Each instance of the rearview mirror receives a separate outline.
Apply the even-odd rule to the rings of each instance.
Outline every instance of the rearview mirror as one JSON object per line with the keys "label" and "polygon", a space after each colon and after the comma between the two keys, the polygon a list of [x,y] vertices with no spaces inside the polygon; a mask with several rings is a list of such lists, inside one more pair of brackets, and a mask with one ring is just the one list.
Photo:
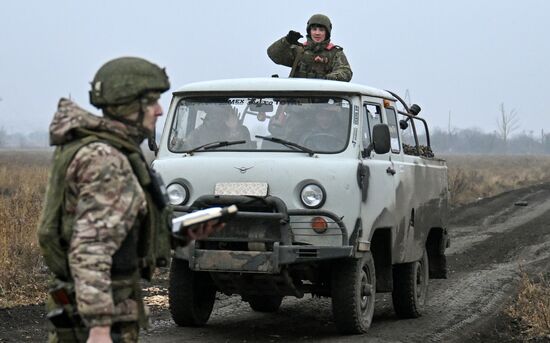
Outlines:
{"label": "rearview mirror", "polygon": [[250,104],[249,109],[250,111],[255,112],[264,112],[268,113],[273,111],[273,104],[269,104],[261,102],[259,103],[254,103]]}
{"label": "rearview mirror", "polygon": [[373,128],[373,139],[374,151],[378,154],[385,154],[389,152],[391,148],[390,137],[390,133],[388,125],[384,124],[376,124]]}
{"label": "rearview mirror", "polygon": [[373,128],[372,137],[372,141],[369,146],[364,149],[362,153],[362,157],[365,158],[369,156],[373,150],[378,154],[385,154],[389,152],[391,148],[390,133],[388,125],[384,124],[376,124]]}

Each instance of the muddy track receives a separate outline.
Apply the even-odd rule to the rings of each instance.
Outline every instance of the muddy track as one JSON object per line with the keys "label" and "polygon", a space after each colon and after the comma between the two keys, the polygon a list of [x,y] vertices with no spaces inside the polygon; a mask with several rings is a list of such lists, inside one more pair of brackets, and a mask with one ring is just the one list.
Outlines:
{"label": "muddy track", "polygon": [[[501,194],[454,210],[450,230],[452,244],[448,252],[450,278],[445,280],[430,280],[430,299],[425,313],[421,318],[409,320],[398,320],[393,313],[390,295],[378,296],[374,322],[368,334],[357,336],[342,336],[338,334],[332,320],[330,299],[306,297],[302,299],[285,298],[279,312],[272,314],[255,313],[237,297],[219,296],[208,325],[202,328],[179,328],[172,322],[167,309],[157,308],[153,313],[153,329],[142,334],[142,342],[243,342],[260,341],[265,342],[294,341],[361,342],[368,338],[369,342],[493,342],[512,341],[503,320],[502,311],[510,302],[516,290],[520,269],[533,273],[540,271],[547,272],[550,268],[550,185],[540,185]],[[45,323],[39,307],[33,306],[0,311],[0,342],[44,341]],[[518,201],[525,201],[528,206],[515,206]]]}

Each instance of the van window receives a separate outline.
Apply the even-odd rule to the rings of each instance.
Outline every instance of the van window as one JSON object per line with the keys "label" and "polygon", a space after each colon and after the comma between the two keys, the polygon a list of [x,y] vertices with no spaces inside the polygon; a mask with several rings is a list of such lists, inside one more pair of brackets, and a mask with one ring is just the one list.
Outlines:
{"label": "van window", "polygon": [[386,108],[386,114],[389,128],[390,132],[391,144],[391,149],[393,153],[399,153],[401,149],[400,150],[400,145],[398,129],[397,118],[395,109],[391,108]]}
{"label": "van window", "polygon": [[381,106],[377,104],[364,103],[364,109],[365,117],[363,121],[362,135],[363,145],[365,148],[371,143],[372,139],[372,133],[374,125],[382,123],[381,110]]}

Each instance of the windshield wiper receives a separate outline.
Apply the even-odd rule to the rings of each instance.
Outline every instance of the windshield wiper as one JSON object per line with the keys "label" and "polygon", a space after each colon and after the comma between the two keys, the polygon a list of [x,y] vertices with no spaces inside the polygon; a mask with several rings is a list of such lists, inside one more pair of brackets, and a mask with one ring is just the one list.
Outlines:
{"label": "windshield wiper", "polygon": [[187,153],[191,155],[195,152],[200,150],[204,150],[215,149],[221,147],[233,145],[243,144],[247,142],[244,140],[238,140],[236,141],[216,141],[204,144],[187,151]]}
{"label": "windshield wiper", "polygon": [[286,140],[281,138],[265,136],[257,135],[255,135],[255,137],[281,144],[291,148],[295,148],[301,151],[305,152],[309,154],[309,156],[313,156],[315,152],[312,150],[308,148],[291,141]]}

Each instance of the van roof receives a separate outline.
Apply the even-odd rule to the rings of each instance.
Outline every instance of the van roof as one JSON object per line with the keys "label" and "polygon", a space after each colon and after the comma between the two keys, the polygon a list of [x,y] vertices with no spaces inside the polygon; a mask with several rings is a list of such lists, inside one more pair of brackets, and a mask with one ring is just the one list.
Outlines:
{"label": "van roof", "polygon": [[238,79],[230,79],[206,81],[187,84],[172,93],[175,94],[205,92],[275,92],[292,91],[315,92],[331,92],[351,94],[362,94],[375,97],[383,98],[395,101],[396,99],[387,91],[371,87],[353,83],[327,80],[296,78],[242,78]]}

